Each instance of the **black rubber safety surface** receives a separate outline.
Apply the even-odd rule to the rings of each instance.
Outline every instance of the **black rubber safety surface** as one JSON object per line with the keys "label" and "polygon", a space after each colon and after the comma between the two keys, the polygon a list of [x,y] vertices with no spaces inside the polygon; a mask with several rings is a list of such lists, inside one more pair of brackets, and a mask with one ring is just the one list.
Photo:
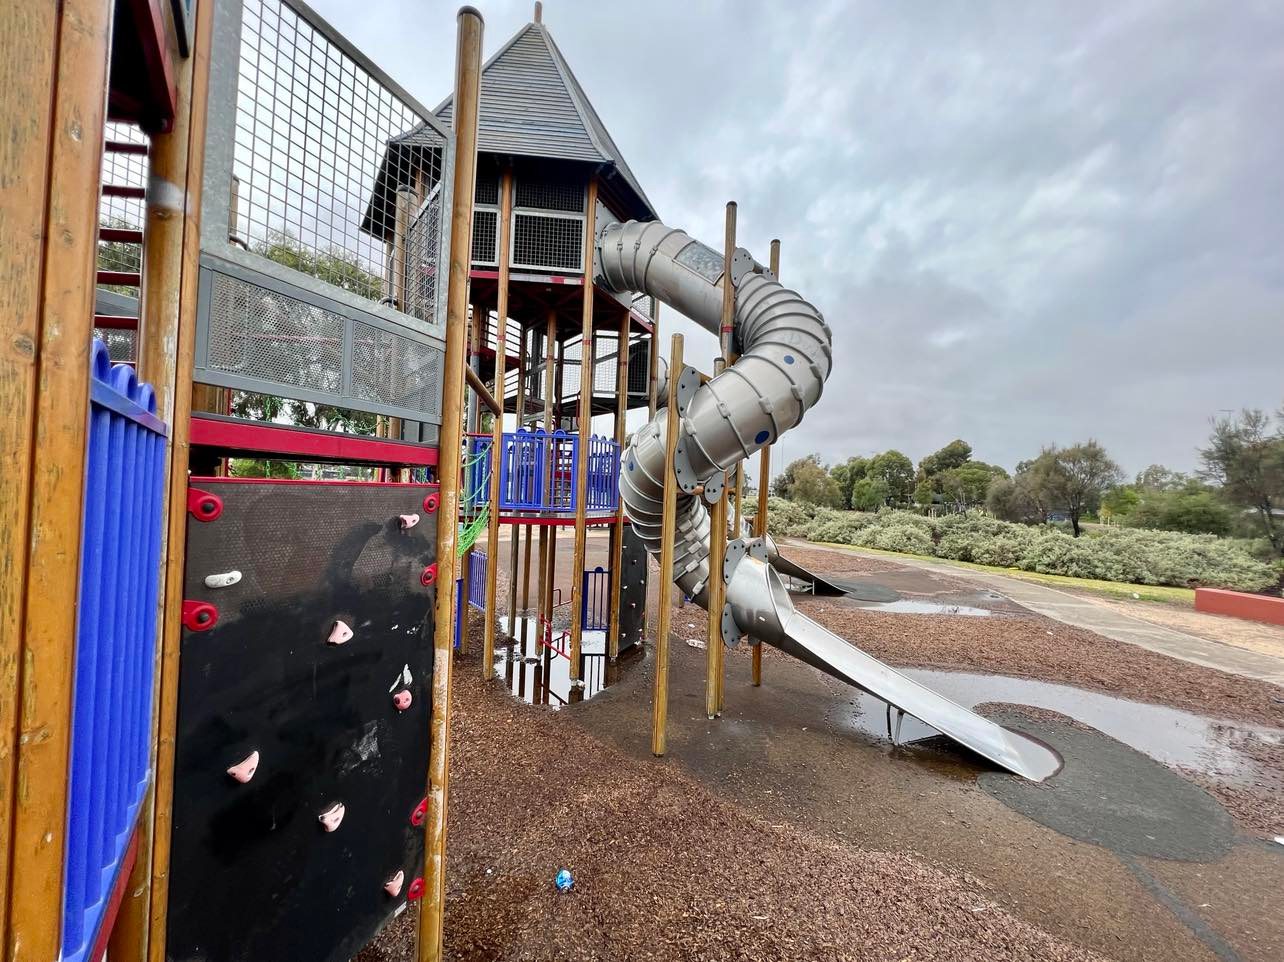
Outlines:
{"label": "black rubber safety surface", "polygon": [[1153,759],[1102,733],[1050,719],[1034,720],[1014,710],[987,715],[1002,725],[1046,742],[1064,758],[1063,770],[1040,784],[992,771],[979,776],[980,787],[1011,808],[1064,835],[1108,849],[1118,854],[1205,863],[1215,861],[1229,852],[1234,842],[1234,825],[1228,813],[1210,794]]}

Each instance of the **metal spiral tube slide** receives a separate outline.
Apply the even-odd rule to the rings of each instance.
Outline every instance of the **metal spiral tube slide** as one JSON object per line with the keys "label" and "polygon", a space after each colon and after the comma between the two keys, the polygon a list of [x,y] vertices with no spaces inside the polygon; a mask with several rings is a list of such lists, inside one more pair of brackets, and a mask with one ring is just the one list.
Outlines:
{"label": "metal spiral tube slide", "polygon": [[[734,251],[730,278],[723,278],[724,255],[663,224],[630,222],[605,226],[597,236],[598,281],[613,291],[652,295],[716,335],[720,326],[724,282],[735,286],[734,337],[741,357],[730,367],[703,385],[693,369],[666,372],[679,380],[680,432],[674,464],[666,463],[665,418],[662,413],[636,434],[624,457],[619,488],[632,527],[653,555],[660,549],[663,478],[672,470],[679,486],[674,564],[675,583],[702,606],[708,605],[710,518],[706,503],[718,498],[724,472],[797,425],[820,397],[832,364],[832,333],[819,311],[795,292],[784,287],[743,249]],[[722,576],[728,589],[722,619],[724,642],[733,646],[745,635],[774,646],[885,701],[1009,771],[1039,781],[1059,768],[1059,758],[1043,745],[981,717],[885,665],[798,612],[769,560],[766,544],[738,539],[729,544]]]}

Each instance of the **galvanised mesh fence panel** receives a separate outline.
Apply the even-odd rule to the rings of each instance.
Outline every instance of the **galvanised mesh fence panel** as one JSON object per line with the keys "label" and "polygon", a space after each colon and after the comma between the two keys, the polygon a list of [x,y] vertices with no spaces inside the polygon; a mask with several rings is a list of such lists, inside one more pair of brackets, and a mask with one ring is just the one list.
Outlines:
{"label": "galvanised mesh fence panel", "polygon": [[202,202],[202,270],[196,379],[208,383],[431,422],[439,421],[451,159],[449,134],[425,108],[299,0],[232,0],[217,5],[214,21],[205,180]]}

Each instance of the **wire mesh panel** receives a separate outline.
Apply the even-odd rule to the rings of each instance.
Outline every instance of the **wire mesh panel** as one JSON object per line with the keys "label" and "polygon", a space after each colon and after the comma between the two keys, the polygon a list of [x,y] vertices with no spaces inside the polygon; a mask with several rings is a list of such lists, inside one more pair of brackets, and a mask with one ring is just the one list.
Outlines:
{"label": "wire mesh panel", "polygon": [[75,660],[61,959],[73,962],[88,959],[106,912],[149,780],[155,630],[158,591],[166,426],[155,417],[155,399],[150,386],[138,383],[130,367],[110,364],[106,347],[99,342],[91,351],[91,394]]}
{"label": "wire mesh panel", "polygon": [[582,270],[584,220],[582,216],[523,212],[514,210],[512,261],[513,267],[577,272]]}
{"label": "wire mesh panel", "polygon": [[[441,264],[447,246],[450,150],[448,133],[425,108],[298,0],[233,0],[216,5],[202,224],[202,267],[211,273],[236,276],[246,288],[263,288],[262,297],[243,289],[236,299],[202,296],[196,377],[208,383],[424,420],[439,408],[440,376],[440,345],[445,289]],[[281,371],[237,365],[263,352],[282,355],[308,339],[299,363]],[[326,376],[315,380],[310,374],[319,364]],[[344,337],[337,337],[335,325],[346,325]]]}

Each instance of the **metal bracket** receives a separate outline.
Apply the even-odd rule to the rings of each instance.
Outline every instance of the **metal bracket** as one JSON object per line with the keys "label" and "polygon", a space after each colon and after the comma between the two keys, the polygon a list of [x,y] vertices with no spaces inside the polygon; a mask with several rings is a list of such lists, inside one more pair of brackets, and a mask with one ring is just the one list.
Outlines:
{"label": "metal bracket", "polygon": [[710,505],[714,504],[720,499],[725,488],[725,473],[719,472],[704,481],[703,500]]}

